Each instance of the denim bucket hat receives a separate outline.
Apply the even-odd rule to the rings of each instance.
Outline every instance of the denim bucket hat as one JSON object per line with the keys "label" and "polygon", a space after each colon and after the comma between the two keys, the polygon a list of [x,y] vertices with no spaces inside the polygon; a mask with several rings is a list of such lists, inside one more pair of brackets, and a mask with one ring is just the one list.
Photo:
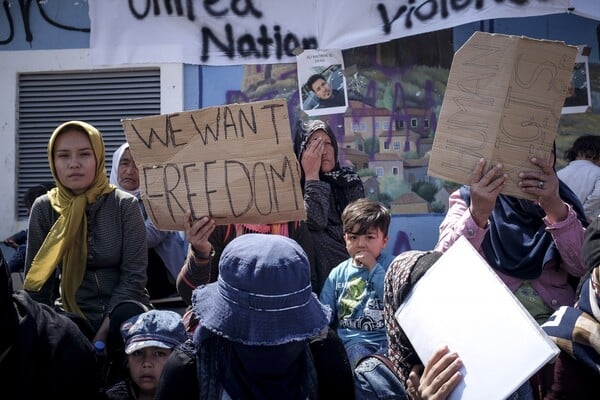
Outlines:
{"label": "denim bucket hat", "polygon": [[317,336],[327,327],[331,316],[331,308],[323,305],[312,291],[309,262],[306,254],[297,242],[285,236],[260,234],[245,234],[234,239],[225,248],[219,261],[219,276],[217,282],[196,288],[192,296],[192,307],[201,327],[232,341],[248,345],[277,345],[303,340]]}
{"label": "denim bucket hat", "polygon": [[181,315],[173,311],[167,310],[151,310],[130,318],[121,325],[121,333],[125,343],[125,354],[131,354],[135,351],[148,347],[156,347],[168,349],[174,348],[188,339]]}

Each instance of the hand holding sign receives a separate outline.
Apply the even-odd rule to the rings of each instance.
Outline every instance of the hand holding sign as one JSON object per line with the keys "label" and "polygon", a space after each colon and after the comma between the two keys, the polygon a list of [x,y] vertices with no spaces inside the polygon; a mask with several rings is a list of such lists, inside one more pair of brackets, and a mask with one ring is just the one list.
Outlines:
{"label": "hand holding sign", "polygon": [[484,172],[501,162],[507,177],[502,193],[522,198],[537,199],[535,194],[521,190],[518,174],[524,170],[537,170],[530,161],[533,157],[546,161],[553,160],[552,149],[576,54],[577,48],[557,41],[539,40],[515,36],[477,32],[456,52],[452,65],[436,131],[427,174],[462,184],[470,184],[468,177],[482,157],[489,161]]}

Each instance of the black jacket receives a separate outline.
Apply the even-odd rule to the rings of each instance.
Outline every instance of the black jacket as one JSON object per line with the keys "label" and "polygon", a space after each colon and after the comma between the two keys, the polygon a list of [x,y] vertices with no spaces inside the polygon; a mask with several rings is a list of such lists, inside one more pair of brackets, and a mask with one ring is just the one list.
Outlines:
{"label": "black jacket", "polygon": [[4,259],[0,252],[0,327],[0,374],[5,392],[17,394],[19,398],[27,399],[46,398],[75,399],[93,399],[97,397],[99,377],[94,350],[90,342],[81,332],[75,323],[48,306],[34,301],[23,290],[13,291],[11,277]]}

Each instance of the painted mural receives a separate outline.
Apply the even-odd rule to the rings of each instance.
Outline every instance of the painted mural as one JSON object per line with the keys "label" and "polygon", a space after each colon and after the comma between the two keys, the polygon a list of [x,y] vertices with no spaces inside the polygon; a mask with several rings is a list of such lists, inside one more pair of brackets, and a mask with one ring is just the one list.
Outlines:
{"label": "painted mural", "polygon": [[[455,184],[427,176],[428,159],[435,133],[437,120],[453,55],[452,29],[371,46],[344,51],[345,73],[347,83],[349,106],[345,113],[321,116],[335,129],[341,147],[340,158],[343,163],[358,170],[362,177],[369,196],[388,205],[395,214],[444,213],[447,209],[449,193],[456,188]],[[310,118],[303,114],[298,103],[296,64],[291,64],[245,66],[241,90],[227,92],[227,102],[231,103],[283,97],[287,99],[291,122]],[[565,165],[563,154],[577,136],[595,131],[599,125],[600,114],[597,107],[589,112],[562,115],[557,140],[557,169]],[[600,99],[599,85],[600,65],[590,63],[590,84],[592,88],[592,105],[596,105]]]}

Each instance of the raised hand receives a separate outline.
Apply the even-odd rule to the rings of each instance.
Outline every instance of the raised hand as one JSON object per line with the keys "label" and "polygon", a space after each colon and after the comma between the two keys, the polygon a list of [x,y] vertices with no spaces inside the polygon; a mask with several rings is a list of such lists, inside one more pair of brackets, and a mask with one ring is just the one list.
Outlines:
{"label": "raised hand", "polygon": [[462,379],[462,374],[459,372],[463,365],[461,360],[456,353],[450,352],[449,348],[445,346],[436,351],[431,357],[427,363],[422,374],[419,373],[423,366],[417,366],[413,367],[406,384],[409,397],[413,400],[439,400],[446,399]]}
{"label": "raised hand", "polygon": [[537,196],[537,202],[544,210],[550,222],[555,223],[564,220],[568,214],[568,207],[560,197],[559,192],[559,181],[552,164],[541,159],[535,157],[530,160],[532,164],[536,165],[540,169],[523,171],[519,173],[519,185],[524,192]]}
{"label": "raised hand", "polygon": [[320,173],[322,155],[324,150],[324,145],[322,140],[320,137],[316,137],[313,139],[309,140],[303,153],[302,154],[301,164],[303,169],[306,180],[319,180],[319,171]]}
{"label": "raised hand", "polygon": [[204,257],[208,257],[212,249],[212,246],[208,239],[215,228],[216,224],[215,220],[205,216],[195,220],[193,220],[191,210],[187,210],[184,215],[184,219],[183,223],[184,227],[184,231],[187,239],[196,254],[200,254]]}
{"label": "raised hand", "polygon": [[484,167],[487,161],[482,158],[479,161],[470,177],[470,188],[471,196],[470,211],[473,218],[480,227],[486,227],[489,216],[493,210],[498,196],[504,186],[507,176],[503,171],[503,165],[499,163],[490,169],[487,173],[483,174]]}

